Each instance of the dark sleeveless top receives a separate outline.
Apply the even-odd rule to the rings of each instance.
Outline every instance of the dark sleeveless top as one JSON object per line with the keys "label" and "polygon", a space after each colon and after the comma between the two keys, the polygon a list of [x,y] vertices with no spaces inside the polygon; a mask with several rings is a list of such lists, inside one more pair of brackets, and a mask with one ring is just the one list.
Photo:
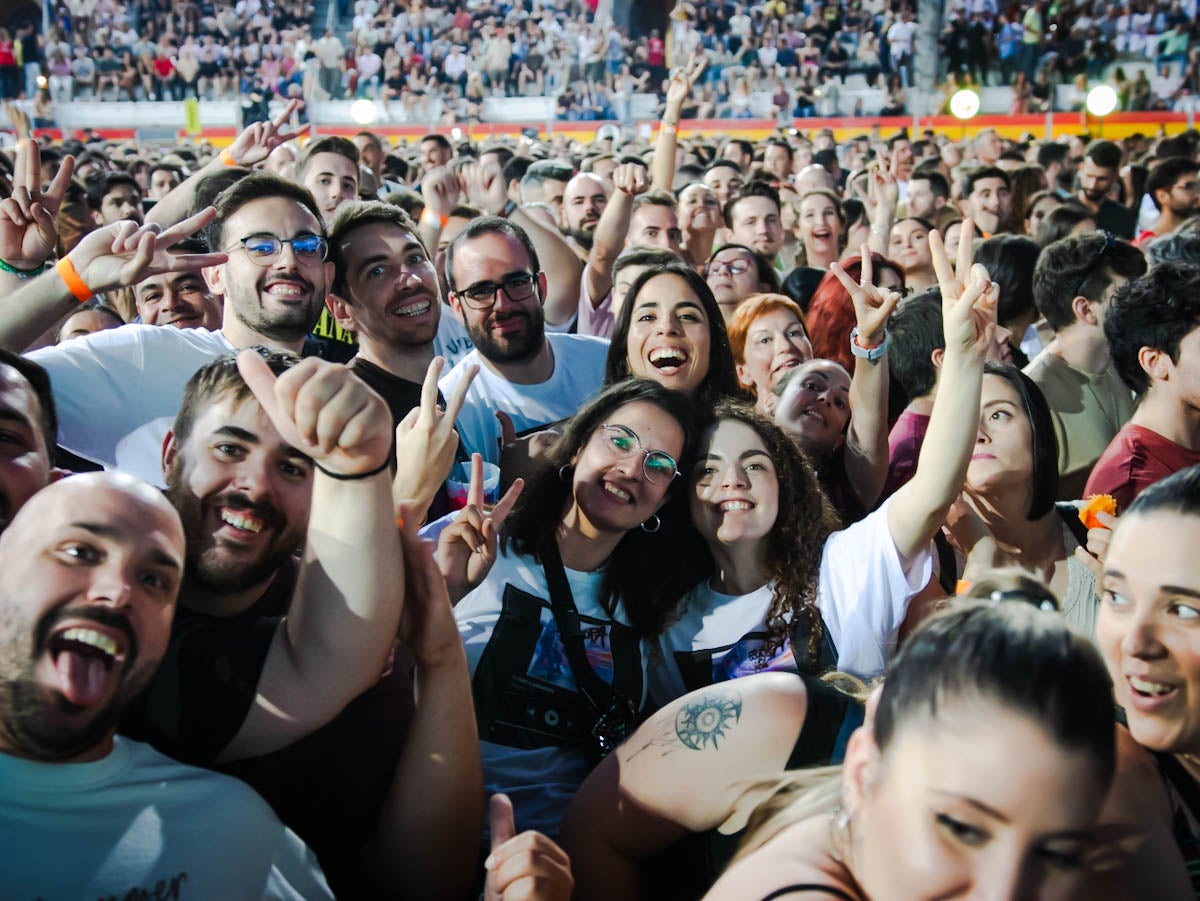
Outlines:
{"label": "dark sleeveless top", "polygon": [[[686,836],[648,862],[645,867],[645,897],[668,897],[682,901],[702,898],[729,862],[743,838],[744,830],[730,835],[714,829]],[[863,707],[858,701],[815,677],[801,674],[808,696],[805,720],[785,767],[788,771],[823,766],[836,765],[842,762],[849,737],[863,723]]]}
{"label": "dark sleeveless top", "polygon": [[1200,899],[1200,786],[1173,754],[1152,752],[1167,788],[1172,814],[1172,834],[1184,860],[1195,897]]}
{"label": "dark sleeveless top", "polygon": [[[1172,816],[1171,831],[1184,861],[1195,898],[1200,899],[1200,786],[1177,759],[1171,753],[1148,751],[1154,759],[1166,788]],[[1124,709],[1118,705],[1115,709],[1117,722],[1128,729],[1128,724]]]}

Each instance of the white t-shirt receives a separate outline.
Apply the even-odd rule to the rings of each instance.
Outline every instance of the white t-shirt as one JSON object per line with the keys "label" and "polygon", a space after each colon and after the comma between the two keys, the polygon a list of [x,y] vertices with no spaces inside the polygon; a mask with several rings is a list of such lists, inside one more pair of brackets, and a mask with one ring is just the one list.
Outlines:
{"label": "white t-shirt", "polygon": [[484,364],[476,348],[467,355],[438,382],[443,395],[449,397],[467,366],[478,363],[480,370],[466,396],[466,400],[456,422],[466,453],[480,453],[485,461],[498,464],[501,429],[494,412],[503,411],[509,415],[518,434],[570,417],[600,392],[609,342],[589,336],[547,333],[546,338],[554,357],[554,369],[549,379],[539,384],[514,384],[496,374]]}
{"label": "white t-shirt", "polygon": [[255,792],[239,780],[176,762],[143,744],[117,736],[112,752],[100,761],[78,764],[43,763],[0,754],[0,834],[4,840],[0,859],[0,894],[7,898],[76,901],[80,899],[150,897],[189,899],[239,898],[308,899],[333,898],[314,855],[276,816]]}
{"label": "white t-shirt", "polygon": [[[519,709],[528,698],[539,707],[523,731],[528,735],[542,725],[552,734],[563,717],[562,695],[578,702],[575,681],[556,628],[543,568],[534,559],[511,552],[500,556],[485,581],[455,606],[455,618],[464,642],[478,709],[489,701],[479,695],[490,686],[475,683],[477,669],[496,632],[508,585],[540,600],[537,612],[540,632],[533,647],[523,645],[527,659],[512,661],[528,691],[520,695]],[[551,836],[556,835],[565,807],[593,765],[584,751],[550,744],[524,749],[488,740],[486,723],[481,729],[481,752],[486,793],[503,792],[513,800],[517,830],[535,829]],[[585,648],[592,670],[612,685],[617,665],[635,658],[640,671],[632,674],[623,668],[620,686],[633,676],[642,687],[639,695],[628,699],[640,708],[644,702],[644,645],[627,625],[623,609],[619,604],[613,617],[602,608],[597,598],[603,571],[587,572],[564,569],[585,633]],[[501,695],[511,686],[491,685]],[[489,653],[498,654],[500,649],[493,644]]]}
{"label": "white t-shirt", "polygon": [[915,22],[898,21],[889,28],[887,36],[891,49],[892,58],[897,59],[902,56],[913,54],[913,38],[918,27]]}
{"label": "white t-shirt", "polygon": [[438,329],[433,341],[434,355],[443,357],[446,361],[445,369],[446,374],[474,349],[474,345],[465,326],[447,305],[440,310]]}
{"label": "white t-shirt", "polygon": [[218,331],[131,324],[30,353],[29,357],[49,372],[59,424],[59,444],[73,453],[106,466],[116,468],[162,486],[161,444],[179,409],[188,380],[201,367],[236,348]]}
{"label": "white t-shirt", "polygon": [[[895,646],[895,639],[912,597],[928,583],[932,569],[933,544],[915,558],[905,570],[887,524],[888,501],[866,518],[826,538],[819,570],[817,604],[837,653],[837,669],[867,679],[880,675]],[[699,651],[713,651],[711,662],[712,683],[770,670],[796,670],[789,641],[767,660],[760,652],[768,633],[765,622],[772,598],[770,584],[740,598],[715,592],[706,582],[690,592],[681,607],[681,618],[662,633],[649,676],[651,695],[661,705],[687,692],[676,655],[687,656]]]}

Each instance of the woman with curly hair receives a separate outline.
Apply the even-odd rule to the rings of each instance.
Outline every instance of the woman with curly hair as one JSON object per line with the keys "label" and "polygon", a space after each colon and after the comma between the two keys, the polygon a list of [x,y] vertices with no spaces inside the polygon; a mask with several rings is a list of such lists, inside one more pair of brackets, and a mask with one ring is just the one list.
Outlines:
{"label": "woman with curly hair", "polygon": [[786,433],[744,405],[725,403],[716,408],[716,422],[702,436],[690,482],[691,519],[711,554],[701,582],[684,598],[679,618],[659,636],[660,658],[650,675],[651,696],[660,704],[705,685],[767,670],[819,672],[835,668],[865,678],[880,673],[913,597],[930,581],[932,541],[961,489],[978,429],[978,413],[984,361],[996,329],[994,288],[981,267],[975,267],[968,286],[969,250],[961,257],[956,278],[937,239],[934,252],[942,282],[946,361],[952,377],[944,378],[932,411],[930,425],[914,478],[864,520],[840,531],[811,468]]}

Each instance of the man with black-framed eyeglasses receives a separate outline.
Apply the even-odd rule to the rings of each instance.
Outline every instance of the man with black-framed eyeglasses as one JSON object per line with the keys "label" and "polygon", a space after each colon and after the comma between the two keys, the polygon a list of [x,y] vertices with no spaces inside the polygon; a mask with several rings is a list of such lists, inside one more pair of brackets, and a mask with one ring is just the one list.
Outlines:
{"label": "man with black-framed eyeglasses", "polygon": [[507,414],[518,436],[571,416],[600,390],[608,342],[587,336],[546,332],[543,310],[547,277],[541,270],[535,248],[523,228],[503,218],[487,216],[472,220],[449,245],[446,252],[446,276],[452,309],[462,318],[476,347],[439,382],[443,393],[449,394],[470,365],[479,365],[479,373],[469,390],[457,423],[465,451],[480,453],[486,462],[499,464],[502,429],[496,413]]}

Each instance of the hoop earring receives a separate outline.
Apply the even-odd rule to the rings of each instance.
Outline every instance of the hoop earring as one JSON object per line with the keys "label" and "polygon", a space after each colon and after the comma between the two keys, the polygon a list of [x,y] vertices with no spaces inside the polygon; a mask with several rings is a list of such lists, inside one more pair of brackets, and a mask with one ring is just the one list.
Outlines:
{"label": "hoop earring", "polygon": [[841,851],[845,847],[849,847],[851,819],[849,813],[839,804],[832,813],[830,819],[830,839],[831,855],[837,863],[844,863]]}
{"label": "hoop earring", "polygon": [[570,463],[562,466],[558,470],[558,479],[565,484],[571,484],[571,475],[573,472],[573,467]]}
{"label": "hoop earring", "polygon": [[[652,534],[658,532],[661,527],[661,520],[657,514],[652,514],[651,517],[641,524],[640,527],[644,532]],[[653,526],[648,525],[653,521]]]}

